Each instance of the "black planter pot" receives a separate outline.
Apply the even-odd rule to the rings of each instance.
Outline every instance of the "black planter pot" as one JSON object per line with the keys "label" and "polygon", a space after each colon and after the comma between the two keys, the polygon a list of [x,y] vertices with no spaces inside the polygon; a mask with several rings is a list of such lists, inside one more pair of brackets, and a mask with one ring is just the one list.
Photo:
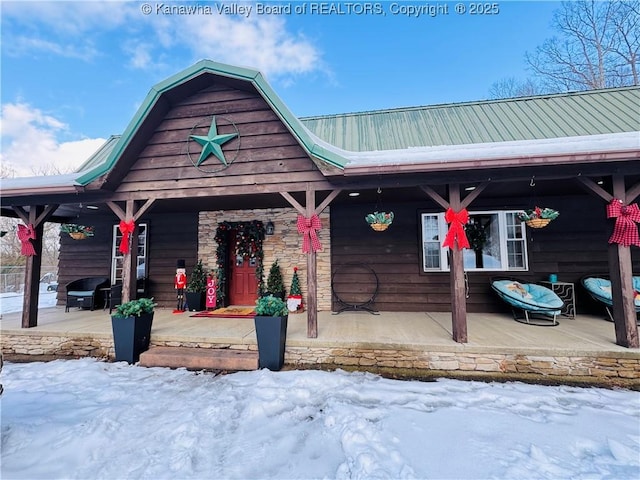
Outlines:
{"label": "black planter pot", "polygon": [[112,316],[112,328],[114,341],[115,355],[115,361],[125,361],[131,364],[138,362],[141,353],[145,351],[149,348],[150,338],[153,319],[153,313],[138,316],[122,317]]}
{"label": "black planter pot", "polygon": [[205,310],[205,292],[185,292],[185,296],[187,305],[189,311],[201,311]]}
{"label": "black planter pot", "polygon": [[259,355],[259,368],[266,368],[270,370],[277,371],[283,367],[284,363],[287,324],[288,316],[281,317],[265,316],[254,316]]}

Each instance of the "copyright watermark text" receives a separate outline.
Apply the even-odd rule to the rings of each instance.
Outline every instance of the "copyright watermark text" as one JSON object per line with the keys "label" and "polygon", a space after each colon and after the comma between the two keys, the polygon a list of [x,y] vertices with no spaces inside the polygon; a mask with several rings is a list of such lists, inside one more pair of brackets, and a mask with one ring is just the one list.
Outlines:
{"label": "copyright watermark text", "polygon": [[404,16],[413,18],[455,15],[483,16],[498,15],[500,11],[500,2],[416,2],[406,1],[358,2],[325,2],[303,1],[279,2],[240,2],[214,2],[206,4],[163,2],[152,2],[140,4],[140,10],[143,15],[169,16],[174,15],[230,15],[246,17],[254,15],[324,15],[328,16],[353,15],[380,15]]}

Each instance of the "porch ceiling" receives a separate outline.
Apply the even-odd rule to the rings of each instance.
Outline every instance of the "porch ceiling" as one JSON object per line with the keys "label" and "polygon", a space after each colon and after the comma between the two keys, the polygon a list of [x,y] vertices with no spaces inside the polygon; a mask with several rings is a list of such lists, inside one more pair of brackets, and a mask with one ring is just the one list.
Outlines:
{"label": "porch ceiling", "polygon": [[[237,210],[267,208],[287,208],[291,205],[278,193],[258,194],[230,196],[208,196],[189,198],[157,199],[149,211],[151,213],[170,213],[219,210]],[[382,201],[386,203],[419,202],[428,202],[428,197],[416,184],[415,175],[410,185],[401,177],[397,177],[394,182],[387,178],[381,183],[376,183],[368,179],[337,186],[343,191],[333,200],[332,204],[375,204],[378,199],[377,187],[382,187]],[[531,177],[535,182],[535,193],[537,197],[588,194],[581,184],[573,179],[523,175],[520,179],[509,181],[491,180],[488,187],[481,194],[482,198],[505,199],[531,194]],[[60,203],[51,221],[61,221],[78,216],[104,215],[111,212],[103,195],[76,195],[74,196],[30,198],[27,203],[32,204],[43,204]],[[459,179],[461,187],[464,191],[478,185],[484,179],[475,181]],[[640,174],[627,176],[627,186],[640,183]],[[292,196],[301,204],[305,204],[305,192],[291,192]],[[446,183],[431,184],[442,196],[446,195]],[[316,205],[320,204],[329,192],[317,192]],[[610,191],[611,178],[604,176],[602,187]],[[4,206],[1,211],[3,216],[15,216],[9,207]],[[349,196],[353,192],[358,192],[359,196]],[[601,177],[591,176],[597,182]]]}

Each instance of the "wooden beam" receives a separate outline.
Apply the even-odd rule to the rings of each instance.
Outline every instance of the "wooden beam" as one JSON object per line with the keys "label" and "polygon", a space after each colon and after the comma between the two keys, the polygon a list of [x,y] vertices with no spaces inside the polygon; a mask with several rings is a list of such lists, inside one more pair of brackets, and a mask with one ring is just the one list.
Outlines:
{"label": "wooden beam", "polygon": [[107,201],[106,203],[109,207],[119,219],[119,220],[126,221],[126,214],[124,210],[118,205],[115,202],[111,201]]}
{"label": "wooden beam", "polygon": [[480,184],[464,198],[461,202],[461,208],[466,208],[484,191],[489,184],[489,182],[484,182]]}
{"label": "wooden beam", "polygon": [[35,255],[26,257],[23,301],[22,318],[22,328],[31,328],[37,326],[37,319],[39,299],[39,280],[41,275],[42,253],[42,238],[44,231],[44,221],[36,226],[37,219],[44,212],[44,206],[30,206],[30,208],[26,224],[34,225],[35,233],[35,239],[31,241],[35,251]]}
{"label": "wooden beam", "polygon": [[637,184],[627,190],[626,195],[626,204],[628,205],[632,203],[640,194],[640,183],[637,183]]}
{"label": "wooden beam", "polygon": [[[136,276],[137,268],[137,246],[138,226],[136,223],[134,229],[130,237],[130,244],[127,253],[123,253],[123,260],[122,283],[123,287],[122,294],[122,302],[124,303],[136,298],[137,291],[136,284],[137,280]],[[135,214],[135,203],[133,199],[126,202],[125,219],[133,219]]]}
{"label": "wooden beam", "polygon": [[[630,247],[614,243],[609,245],[608,249],[609,257],[609,268],[612,290],[613,312],[616,340],[616,344],[629,348],[636,348],[640,347],[634,300],[635,296],[633,285],[633,268]],[[617,175],[613,176],[613,197],[620,199],[626,205],[627,203],[624,176]]]}
{"label": "wooden beam", "polygon": [[[317,338],[318,334],[317,319],[318,315],[317,300],[317,254],[311,247],[307,255],[307,305],[308,309],[307,320],[307,338]],[[306,196],[306,217],[309,218],[316,212],[315,201],[315,192],[307,185]]]}
{"label": "wooden beam", "polygon": [[293,208],[300,214],[304,216],[308,215],[307,214],[307,210],[291,195],[287,192],[279,192],[282,197],[286,199]]}
{"label": "wooden beam", "polygon": [[421,185],[420,188],[433,200],[441,206],[445,210],[449,208],[450,204],[431,187],[425,185]]}
{"label": "wooden beam", "polygon": [[[452,332],[453,340],[459,343],[467,343],[468,339],[467,328],[467,320],[466,297],[464,275],[464,265],[463,250],[458,248],[457,239],[454,244],[453,248],[450,248],[450,285],[452,297]],[[460,184],[451,184],[449,187],[449,200],[450,208],[457,212],[462,209],[462,203],[460,197]]]}
{"label": "wooden beam", "polygon": [[57,209],[60,206],[56,204],[52,204],[44,207],[43,211],[37,217],[34,226],[38,226],[45,223]]}
{"label": "wooden beam", "polygon": [[21,207],[17,207],[15,211],[26,225],[33,225],[36,238],[31,241],[36,254],[35,256],[27,256],[25,264],[25,273],[22,318],[22,328],[29,328],[37,326],[37,321],[39,298],[39,280],[41,276],[42,252],[44,229],[44,225],[58,207],[58,205],[51,205],[45,206],[39,205],[29,206],[29,213]]}
{"label": "wooden beam", "polygon": [[335,189],[330,193],[320,205],[316,208],[314,212],[316,215],[320,215],[324,210],[336,197],[342,190],[340,189]]}
{"label": "wooden beam", "polygon": [[137,224],[137,222],[148,209],[152,206],[155,201],[155,199],[148,199],[143,206],[139,208],[133,219]]}
{"label": "wooden beam", "polygon": [[29,213],[23,208],[19,206],[14,206],[16,207],[13,207],[15,212],[20,219],[22,220],[25,225],[29,225]]}
{"label": "wooden beam", "polygon": [[585,177],[577,177],[577,180],[581,183],[590,191],[608,203],[613,199],[613,195],[612,195],[601,187],[595,182],[589,178]]}

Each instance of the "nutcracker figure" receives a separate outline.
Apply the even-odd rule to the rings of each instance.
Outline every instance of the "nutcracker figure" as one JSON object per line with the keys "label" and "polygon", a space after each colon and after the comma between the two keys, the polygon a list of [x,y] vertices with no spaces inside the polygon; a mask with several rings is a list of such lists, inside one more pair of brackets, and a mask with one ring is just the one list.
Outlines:
{"label": "nutcracker figure", "polygon": [[187,281],[186,272],[185,260],[178,260],[177,263],[176,273],[174,282],[174,286],[176,290],[177,296],[177,306],[173,313],[180,313],[185,311],[184,300],[184,290],[186,286]]}

